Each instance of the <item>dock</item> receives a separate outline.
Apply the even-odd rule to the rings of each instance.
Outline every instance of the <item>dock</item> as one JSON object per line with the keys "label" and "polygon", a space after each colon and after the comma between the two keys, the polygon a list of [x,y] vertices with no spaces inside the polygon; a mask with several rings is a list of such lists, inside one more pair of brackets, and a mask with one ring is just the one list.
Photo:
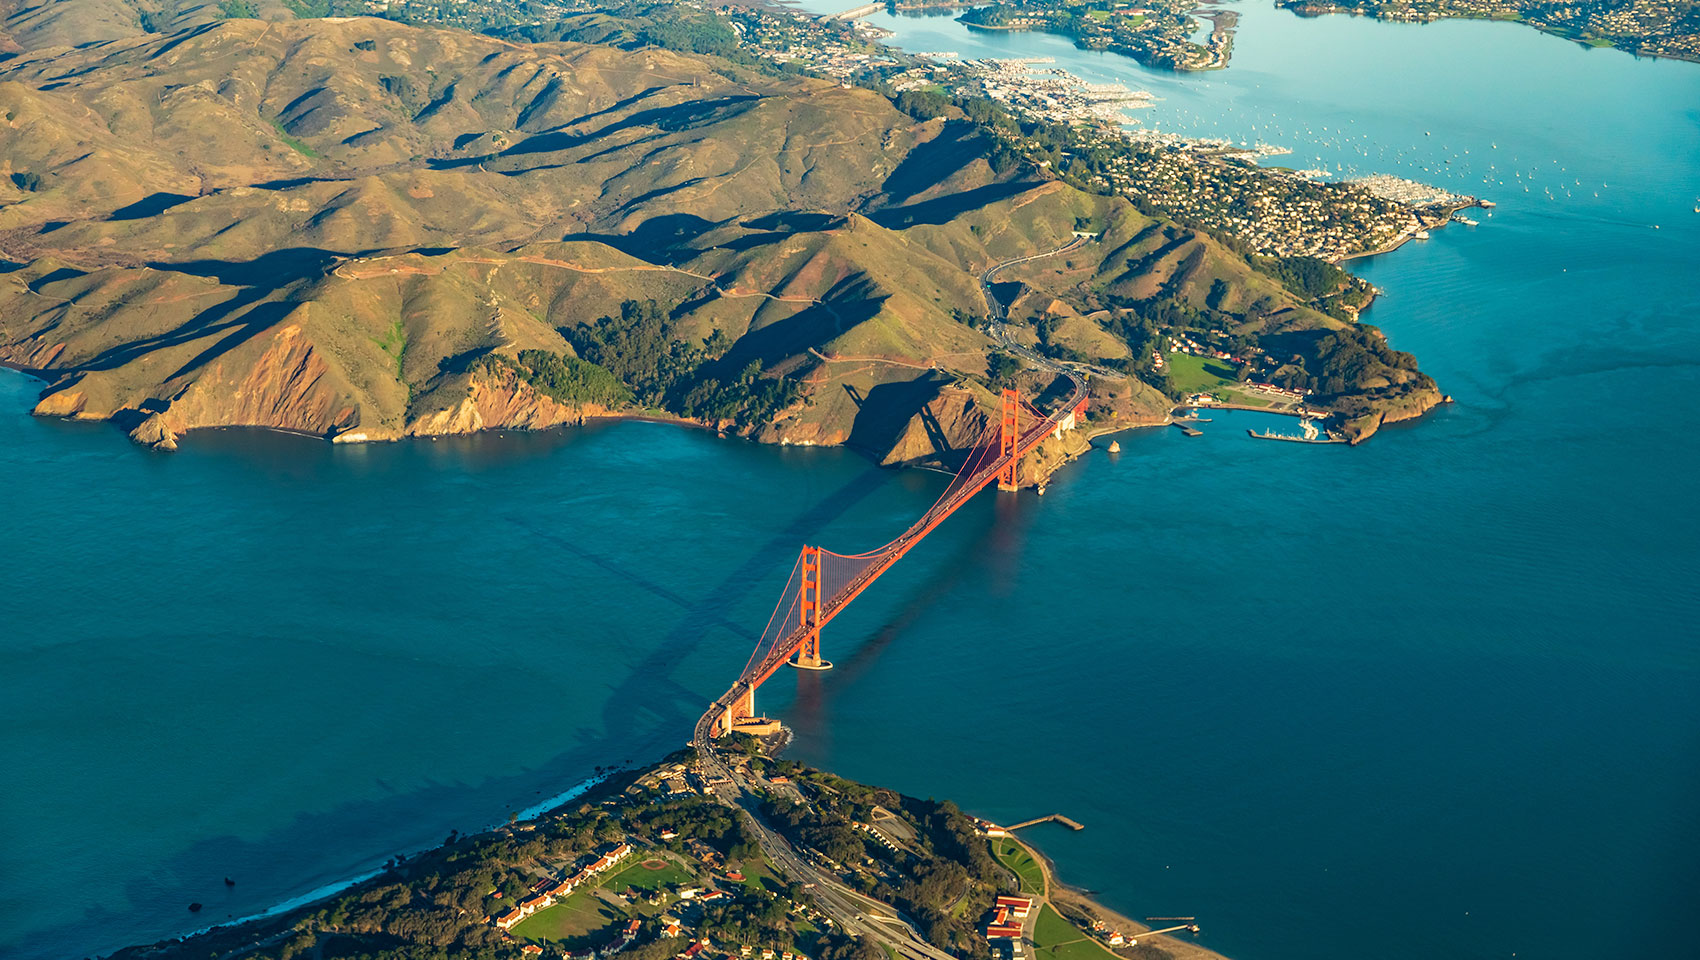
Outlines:
{"label": "dock", "polygon": [[1329,435],[1325,436],[1312,437],[1296,436],[1276,433],[1272,431],[1260,432],[1248,429],[1248,433],[1252,438],[1260,439],[1312,444],[1334,444],[1348,442],[1344,439]]}
{"label": "dock", "polygon": [[1189,437],[1194,437],[1202,435],[1202,431],[1185,423],[1176,421],[1172,425],[1181,431],[1185,435]]}
{"label": "dock", "polygon": [[1084,825],[1066,816],[1059,814],[1051,814],[1015,824],[1005,829],[1013,831],[1047,822],[1057,822],[1075,831],[1084,830]]}

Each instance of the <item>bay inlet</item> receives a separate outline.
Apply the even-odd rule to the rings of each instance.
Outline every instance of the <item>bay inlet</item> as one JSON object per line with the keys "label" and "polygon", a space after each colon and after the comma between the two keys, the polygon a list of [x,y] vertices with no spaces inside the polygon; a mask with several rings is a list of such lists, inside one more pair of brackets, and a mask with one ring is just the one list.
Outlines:
{"label": "bay inlet", "polygon": [[[1287,165],[1392,174],[1497,201],[1491,216],[1350,267],[1386,291],[1367,315],[1459,401],[1357,448],[1255,442],[1245,432],[1290,421],[1222,412],[1195,438],[1141,430],[1063,470],[1045,495],[976,498],[827,631],[832,672],[763,687],[764,708],[793,726],[799,759],[1008,822],[1059,810],[1088,826],[1029,833],[1070,879],[1129,915],[1198,915],[1207,945],[1235,958],[1683,955],[1700,898],[1700,524],[1692,500],[1700,368],[1700,217],[1690,212],[1700,175],[1700,67],[1580,47],[1509,23],[1402,25],[1339,17],[1308,20],[1245,4],[1228,70],[1167,75],[1042,34],[971,34],[947,18],[874,17],[899,46],[983,56],[1050,56],[1088,81],[1153,91],[1146,127],[1293,147]],[[875,546],[936,497],[945,477],[879,470],[849,451],[764,448],[645,422],[361,448],[230,430],[191,435],[176,456],[146,455],[109,427],[28,418],[38,383],[0,370],[0,543],[0,765],[0,954],[33,960],[92,954],[258,912],[374,869],[390,857],[529,809],[607,766],[646,761],[682,743],[699,711],[744,661],[801,539],[847,552]]]}

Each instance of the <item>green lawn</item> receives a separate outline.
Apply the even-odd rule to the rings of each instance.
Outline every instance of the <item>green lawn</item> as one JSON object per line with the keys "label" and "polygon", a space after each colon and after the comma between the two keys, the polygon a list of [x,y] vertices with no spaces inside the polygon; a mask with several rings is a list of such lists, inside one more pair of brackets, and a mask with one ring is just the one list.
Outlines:
{"label": "green lawn", "polygon": [[512,933],[516,938],[540,940],[569,941],[584,937],[616,921],[626,919],[626,915],[598,897],[593,886],[575,892],[562,901],[542,910],[523,920],[513,928]]}
{"label": "green lawn", "polygon": [[652,891],[664,887],[689,883],[694,878],[670,861],[666,866],[652,870],[638,862],[631,865],[622,871],[608,878],[603,885],[615,892],[624,894],[629,887],[635,890]]}
{"label": "green lawn", "polygon": [[1085,933],[1046,904],[1041,910],[1034,929],[1035,957],[1039,960],[1112,960],[1117,956],[1096,940]]}
{"label": "green lawn", "polygon": [[1010,838],[999,838],[991,843],[991,851],[997,859],[1016,873],[1020,880],[1022,892],[1044,895],[1046,891],[1042,867],[1020,844]]}
{"label": "green lawn", "polygon": [[740,871],[745,877],[743,885],[751,891],[776,893],[785,890],[785,884],[778,880],[771,865],[765,857],[743,861],[740,866]]}
{"label": "green lawn", "polygon": [[1166,355],[1170,382],[1184,394],[1208,393],[1228,402],[1252,406],[1272,406],[1271,401],[1238,388],[1235,372],[1227,362],[1190,354],[1172,353]]}
{"label": "green lawn", "polygon": [[1233,370],[1223,361],[1182,353],[1165,354],[1171,384],[1186,394],[1198,392],[1213,393],[1236,384]]}

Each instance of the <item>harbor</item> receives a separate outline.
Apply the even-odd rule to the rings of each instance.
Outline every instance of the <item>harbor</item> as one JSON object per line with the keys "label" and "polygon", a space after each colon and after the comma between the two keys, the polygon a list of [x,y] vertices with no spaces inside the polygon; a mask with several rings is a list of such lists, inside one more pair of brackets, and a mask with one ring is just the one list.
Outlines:
{"label": "harbor", "polygon": [[1279,433],[1272,430],[1259,431],[1247,428],[1248,435],[1256,439],[1315,444],[1324,444],[1347,443],[1344,438],[1336,437],[1329,433],[1319,430],[1314,419],[1306,418],[1300,421],[1301,435],[1295,435]]}

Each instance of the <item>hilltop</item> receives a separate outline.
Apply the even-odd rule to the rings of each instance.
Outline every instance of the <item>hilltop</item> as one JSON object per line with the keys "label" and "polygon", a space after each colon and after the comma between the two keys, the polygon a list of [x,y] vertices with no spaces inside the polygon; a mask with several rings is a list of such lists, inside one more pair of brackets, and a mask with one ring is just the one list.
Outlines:
{"label": "hilltop", "polygon": [[[1124,199],[1083,194],[1030,165],[996,163],[984,132],[957,110],[918,121],[875,92],[652,48],[633,51],[571,42],[530,44],[361,18],[270,22],[230,19],[77,47],[25,50],[0,63],[0,255],[12,263],[0,284],[0,359],[48,379],[37,413],[117,421],[139,441],[170,447],[188,429],[256,425],[352,441],[551,425],[628,411],[679,417],[770,442],[853,443],[892,463],[941,455],[982,426],[997,347],[982,323],[994,311],[978,278],[990,266],[1063,248],[1083,223],[1103,239],[1002,276],[1004,296],[1033,305],[1020,319],[1073,318],[1083,357],[1121,362],[1150,346],[1128,318],[1161,312],[1289,338],[1293,363],[1327,363],[1310,341],[1331,330],[1368,358],[1331,398],[1356,436],[1433,404],[1433,383],[1386,351],[1372,331],[1326,315],[1210,237],[1137,212]],[[1106,423],[1160,420],[1171,399],[1138,377],[1093,382]],[[1001,374],[1040,391],[1050,374],[1016,364]],[[1219,311],[1227,288],[1247,307],[1235,316]]]}

